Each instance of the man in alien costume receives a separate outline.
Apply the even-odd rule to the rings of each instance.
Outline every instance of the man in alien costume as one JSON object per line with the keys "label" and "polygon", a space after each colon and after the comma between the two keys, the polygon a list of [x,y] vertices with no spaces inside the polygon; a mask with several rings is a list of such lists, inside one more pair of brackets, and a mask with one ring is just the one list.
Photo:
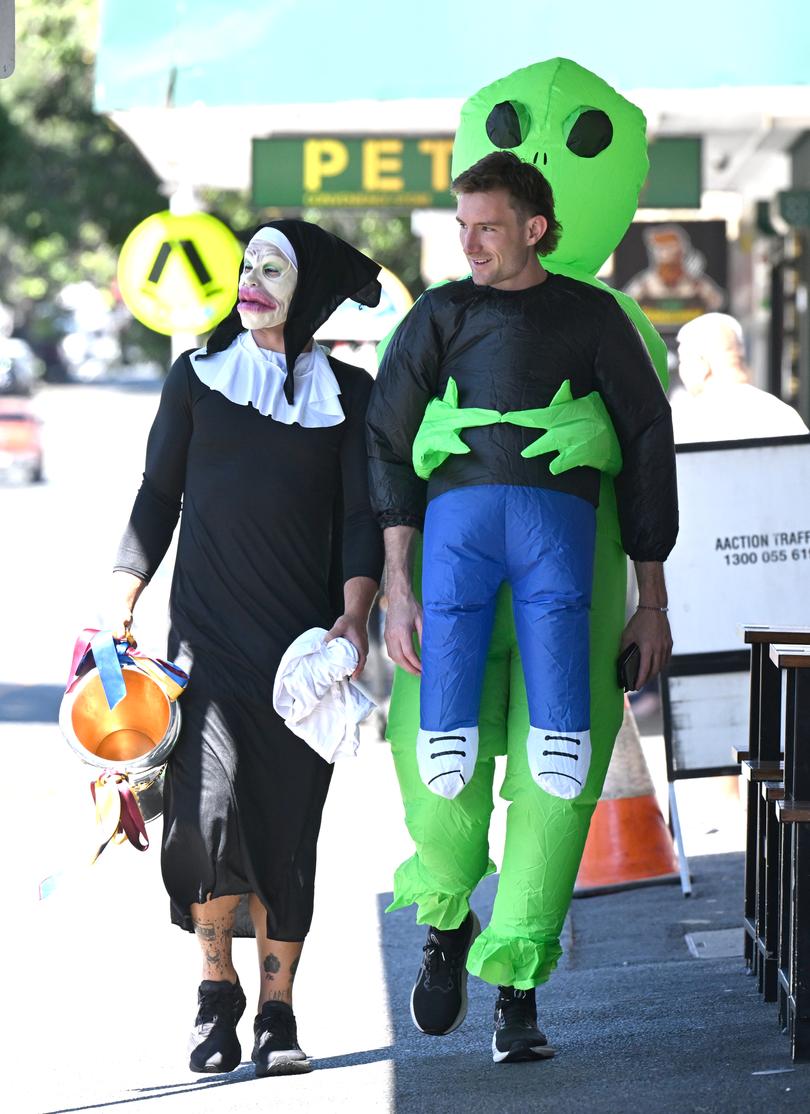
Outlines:
{"label": "man in alien costume", "polygon": [[[527,775],[526,740],[530,728],[522,665],[515,636],[511,595],[506,585],[500,589],[485,673],[478,725],[478,753],[474,775],[454,799],[439,796],[422,782],[415,743],[420,731],[418,661],[409,643],[422,621],[416,609],[401,629],[387,632],[388,651],[398,665],[387,725],[415,854],[397,869],[391,910],[416,902],[418,923],[429,925],[424,960],[412,996],[412,1016],[420,1029],[438,1036],[458,1027],[466,1014],[466,971],[500,987],[493,1052],[496,1061],[545,1057],[550,1051],[536,1024],[534,988],[548,980],[561,954],[559,938],[572,893],[593,810],[598,800],[622,717],[622,694],[616,679],[616,659],[622,647],[635,641],[641,648],[640,687],[666,664],[670,644],[662,567],[645,562],[637,566],[640,607],[625,628],[626,557],[622,549],[613,483],[617,456],[606,414],[600,422],[585,398],[549,409],[548,431],[533,451],[559,452],[551,472],[587,465],[602,471],[590,620],[590,769],[578,795],[564,798],[542,788]],[[492,150],[508,150],[539,169],[553,187],[556,214],[563,231],[557,248],[541,260],[546,271],[608,290],[635,325],[665,386],[666,348],[636,303],[594,277],[629,226],[648,167],[643,113],[595,75],[566,59],[553,59],[527,67],[477,92],[463,107],[453,153],[453,179]],[[468,901],[479,880],[496,869],[487,852],[495,757],[508,754],[501,796],[509,802],[506,842],[492,919],[481,935]],[[416,439],[414,462],[466,450],[451,415],[420,456],[427,421]],[[422,578],[418,552],[413,584],[417,597]],[[440,401],[446,412],[454,406],[452,393]],[[498,1030],[507,1027],[510,1040],[498,1043]]]}

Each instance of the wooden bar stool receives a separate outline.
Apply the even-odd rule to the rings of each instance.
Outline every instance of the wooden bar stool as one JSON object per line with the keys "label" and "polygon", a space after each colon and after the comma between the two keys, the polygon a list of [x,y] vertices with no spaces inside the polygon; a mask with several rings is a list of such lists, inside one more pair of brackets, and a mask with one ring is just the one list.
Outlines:
{"label": "wooden bar stool", "polygon": [[780,826],[776,812],[776,802],[784,800],[785,792],[784,781],[780,779],[759,782],[760,798],[758,805],[758,839],[760,843],[757,877],[757,930],[755,944],[758,953],[757,976],[759,989],[766,1002],[777,1001],[780,900],[780,865],[779,858]]}
{"label": "wooden bar stool", "polygon": [[768,920],[769,937],[765,942],[765,916],[777,908],[778,878],[776,867],[778,860],[778,830],[775,822],[768,826],[768,813],[775,821],[774,802],[763,795],[762,783],[782,781],[783,772],[781,761],[781,684],[779,671],[770,660],[769,651],[773,644],[810,645],[810,629],[746,625],[740,629],[744,641],[751,646],[749,736],[747,748],[738,748],[734,755],[741,764],[741,773],[748,782],[744,892],[744,952],[746,964],[757,977],[759,989],[769,1002],[777,999],[778,916]]}
{"label": "wooden bar stool", "polygon": [[776,801],[776,814],[781,826],[779,875],[780,879],[778,943],[778,978],[780,1018],[786,1025],[790,1038],[792,1059],[810,1059],[810,647],[772,645],[769,654],[771,660],[781,672],[783,715],[781,732],[785,758],[784,799]]}

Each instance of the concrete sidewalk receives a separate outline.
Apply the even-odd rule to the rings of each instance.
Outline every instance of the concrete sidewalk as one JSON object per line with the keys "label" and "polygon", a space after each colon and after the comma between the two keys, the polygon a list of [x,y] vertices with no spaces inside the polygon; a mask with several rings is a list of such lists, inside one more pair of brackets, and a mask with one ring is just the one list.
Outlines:
{"label": "concrete sidewalk", "polygon": [[[791,1065],[786,1038],[778,1031],[774,1007],[763,1004],[739,957],[695,959],[684,941],[687,933],[710,933],[738,927],[740,919],[742,855],[734,853],[692,860],[694,895],[684,900],[677,886],[652,887],[573,902],[565,958],[551,982],[538,995],[541,1019],[559,1055],[545,1063],[496,1067],[485,1059],[494,993],[479,982],[473,983],[469,1018],[461,1031],[439,1041],[413,1034],[407,1013],[407,987],[401,973],[413,965],[413,934],[402,913],[394,914],[387,932],[386,960],[395,1032],[393,1110],[409,1112],[429,1108],[445,1111],[543,1111],[576,1114],[604,1111],[613,1114],[635,1109],[646,1112],[732,1114],[768,1110],[807,1110],[810,1103],[810,1065]],[[477,909],[486,917],[495,882],[489,879]]]}
{"label": "concrete sidewalk", "polygon": [[[17,846],[26,849],[28,867],[14,876],[11,895],[24,914],[22,935],[6,923],[5,954],[17,957],[4,985],[23,1013],[15,1018],[15,1076],[0,1092],[10,1114],[87,1111],[165,1112],[320,1111],[465,1112],[547,1111],[551,1114],[707,1112],[717,1114],[808,1109],[810,1065],[791,1065],[786,1037],[777,1028],[775,1009],[762,1003],[739,955],[697,959],[686,945],[685,934],[739,929],[743,856],[738,852],[689,858],[695,893],[687,900],[673,884],[575,901],[565,930],[565,957],[550,984],[539,993],[541,1020],[559,1054],[543,1063],[495,1066],[489,1051],[495,989],[471,979],[469,1016],[460,1030],[446,1038],[428,1038],[413,1030],[407,1004],[424,937],[409,909],[385,916],[392,866],[410,852],[386,745],[367,741],[357,761],[339,765],[324,821],[316,916],[296,989],[302,1044],[316,1060],[318,1070],[306,1077],[255,1081],[249,1059],[252,1009],[240,1023],[244,1063],[231,1076],[195,1077],[186,1068],[185,1041],[193,1017],[197,972],[196,943],[168,924],[156,852],[160,831],[153,826],[154,847],[141,856],[128,847],[111,847],[91,870],[68,877],[48,901],[34,902],[29,885],[53,856],[72,860],[64,841],[85,806],[86,778],[52,726],[35,740],[47,777],[39,785],[45,807],[33,813],[7,781],[0,791],[4,817],[15,821]],[[252,940],[235,943],[236,960],[249,1000],[257,986]],[[473,902],[483,921],[488,918],[497,879],[484,881]],[[705,823],[687,803],[681,819],[698,834]],[[15,724],[13,742],[24,747],[27,738]],[[0,745],[9,746],[13,735],[0,732]]]}

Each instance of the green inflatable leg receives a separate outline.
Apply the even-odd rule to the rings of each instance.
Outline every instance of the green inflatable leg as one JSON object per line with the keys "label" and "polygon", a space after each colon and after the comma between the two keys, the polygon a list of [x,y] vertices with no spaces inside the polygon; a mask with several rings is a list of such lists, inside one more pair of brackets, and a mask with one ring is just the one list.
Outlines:
{"label": "green inflatable leg", "polygon": [[493,805],[492,787],[495,759],[479,756],[474,775],[461,795],[454,800],[448,800],[431,793],[422,783],[417,767],[415,746],[394,748],[394,760],[406,809],[406,822],[417,852],[397,869],[394,881],[394,899],[386,912],[414,903],[418,905],[417,922],[445,930],[458,927],[467,915],[470,896],[482,877],[497,869],[488,854],[488,828]]}
{"label": "green inflatable leg", "polygon": [[[431,925],[444,930],[458,927],[468,913],[470,894],[481,879],[497,869],[488,854],[488,832],[493,803],[494,757],[503,752],[507,729],[510,660],[509,635],[512,625],[509,595],[503,588],[499,597],[491,650],[488,656],[482,696],[478,761],[473,778],[458,797],[450,801],[429,791],[422,781],[417,767],[415,742],[419,724],[419,678],[397,669],[388,719],[388,733],[405,810],[405,821],[415,845],[415,854],[397,869],[394,882],[394,899],[388,910],[398,909],[415,902],[418,906],[417,923]],[[422,580],[418,560],[414,576],[415,590]]]}
{"label": "green inflatable leg", "polygon": [[[406,822],[417,852],[396,871],[392,910],[416,902],[418,922],[446,930],[459,926],[468,912],[470,895],[481,878],[496,869],[487,855],[495,754],[508,753],[507,770],[500,796],[510,801],[504,857],[492,919],[473,946],[468,959],[468,969],[489,983],[527,989],[546,981],[561,955],[559,938],[570,901],[593,809],[600,793],[622,716],[622,695],[616,683],[615,666],[624,618],[627,562],[619,544],[612,484],[604,483],[598,521],[594,587],[591,615],[591,767],[582,795],[567,802],[546,793],[532,782],[525,749],[529,724],[522,667],[515,640],[510,591],[504,586],[499,595],[481,702],[479,758],[474,778],[457,799],[447,800],[430,793],[419,778],[414,743],[419,725],[419,679],[397,669],[391,701],[388,729],[405,809]],[[414,576],[415,587],[422,581],[418,564]]]}
{"label": "green inflatable leg", "polygon": [[572,895],[592,814],[602,788],[622,716],[622,695],[616,683],[616,661],[624,616],[626,581],[626,558],[616,542],[603,533],[597,539],[597,557],[590,630],[591,718],[592,760],[584,789],[578,798],[563,801],[535,785],[527,762],[526,741],[529,723],[521,662],[515,646],[510,682],[507,771],[500,795],[509,802],[504,853],[491,921],[475,942],[468,958],[468,970],[491,984],[528,989],[547,981],[561,954],[560,936]]}

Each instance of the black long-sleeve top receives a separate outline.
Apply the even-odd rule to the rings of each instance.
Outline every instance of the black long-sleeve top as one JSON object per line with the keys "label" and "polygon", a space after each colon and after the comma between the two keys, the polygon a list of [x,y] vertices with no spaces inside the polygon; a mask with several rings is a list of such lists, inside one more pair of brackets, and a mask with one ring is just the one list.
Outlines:
{"label": "black long-sleeve top", "polygon": [[467,429],[461,434],[471,453],[451,456],[424,482],[412,471],[412,444],[429,400],[443,395],[450,377],[457,382],[460,407],[486,407],[502,412],[548,406],[563,380],[569,379],[575,399],[597,389],[614,425],[622,451],[623,468],[615,483],[622,543],[631,559],[662,562],[674,546],[678,525],[675,458],[670,407],[642,341],[632,323],[609,292],[550,272],[543,283],[520,291],[503,291],[464,279],[426,291],[406,317],[389,344],[373,390],[367,418],[372,504],[382,527],[400,525],[421,527],[426,502],[452,488],[481,484],[526,485],[560,490],[597,503],[600,477],[595,469],[580,466],[555,477],[549,470],[552,453],[526,460],[519,453],[540,435],[538,431],[503,423]]}
{"label": "black long-sleeve top", "polygon": [[164,385],[159,408],[148,438],[145,471],[114,565],[149,581],[164,557],[180,516],[180,528],[171,594],[170,654],[184,664],[207,663],[210,672],[222,672],[228,688],[269,698],[279,659],[294,638],[312,626],[330,627],[343,608],[342,583],[361,575],[379,582],[383,565],[382,536],[369,504],[364,428],[372,380],[366,371],[329,358],[340,389],[345,422],[324,429],[282,424],[250,407],[235,404],[197,379],[187,353],[174,363]]}

